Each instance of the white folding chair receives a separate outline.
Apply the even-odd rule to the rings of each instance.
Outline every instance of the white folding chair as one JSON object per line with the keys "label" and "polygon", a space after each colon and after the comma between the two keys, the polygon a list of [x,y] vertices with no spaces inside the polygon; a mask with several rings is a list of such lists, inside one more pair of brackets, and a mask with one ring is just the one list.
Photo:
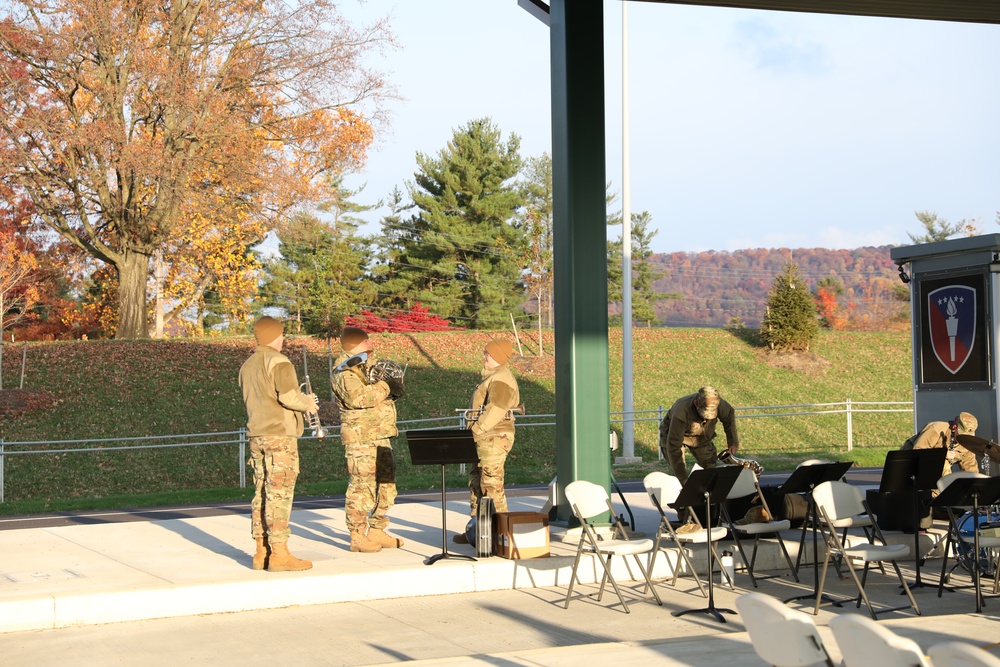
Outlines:
{"label": "white folding chair", "polygon": [[570,483],[565,489],[565,494],[574,514],[581,524],[581,535],[564,606],[568,608],[574,585],[578,581],[577,572],[584,553],[593,553],[604,569],[597,600],[602,599],[606,584],[610,581],[621,602],[626,613],[630,613],[622,592],[612,574],[612,556],[633,557],[646,583],[646,587],[651,590],[658,605],[663,605],[658,594],[640,560],[639,555],[651,552],[655,547],[652,539],[628,540],[619,519],[614,519],[612,537],[604,539],[599,538],[595,529],[594,519],[609,512],[612,518],[615,514],[607,489],[588,481],[581,480]]}
{"label": "white folding chair", "polygon": [[[982,563],[982,554],[975,555],[975,539],[973,535],[963,535],[959,521],[955,516],[953,507],[946,507],[949,518],[949,529],[945,548],[938,593],[940,598],[948,576],[946,572],[949,555],[954,548],[957,560],[961,561],[953,566],[953,570],[963,561],[967,564],[971,563],[971,559],[976,556]],[[959,471],[944,476],[937,481],[938,492],[944,491],[951,483],[964,478],[986,478],[985,474],[969,471]],[[991,558],[994,550],[1000,548],[1000,537],[984,535],[980,534],[979,539],[980,550],[989,550]],[[1000,563],[996,563],[994,567],[993,594],[997,594],[1000,590]],[[972,518],[973,530],[978,530],[978,520]],[[971,509],[970,505],[960,509]],[[972,582],[973,588],[976,582]],[[970,568],[970,578],[972,573]]]}
{"label": "white folding chair", "polygon": [[[790,573],[798,583],[799,579],[779,531],[789,530],[792,523],[788,520],[775,520],[759,486],[757,478],[752,470],[744,467],[728,495],[727,500],[743,498],[755,494],[759,496],[763,508],[771,519],[767,521],[737,524],[730,515],[727,506],[723,505],[723,518],[736,543],[746,570],[754,587],[758,587],[757,580],[782,576],[777,574],[755,575],[754,568],[761,536],[774,536],[777,540],[788,567]],[[747,559],[740,537],[742,535],[746,537],[753,536],[754,542],[751,557]]]}
{"label": "white folding chair", "polygon": [[[847,548],[838,535],[838,529],[844,519],[863,514],[871,515],[858,489],[846,482],[833,481],[820,483],[813,491],[813,497],[820,520],[820,528],[827,546],[824,562],[815,600],[814,614],[818,614],[826,576],[831,558],[842,557],[858,590],[857,607],[864,601],[872,618],[876,619],[877,614],[912,607],[919,616],[920,610],[899,568],[896,559],[908,556],[911,547],[901,544],[886,545],[877,526],[872,519],[872,528],[883,544],[866,543]],[[892,566],[911,605],[900,607],[884,608],[876,612],[865,590],[865,586],[870,564],[888,561]],[[860,580],[855,569],[855,563],[864,564]]]}
{"label": "white folding chair", "polygon": [[750,592],[737,597],[735,604],[749,635],[755,652],[759,658],[769,664],[784,667],[805,667],[823,662],[829,667],[835,667],[812,620],[801,612],[790,608],[774,598],[755,592]]}
{"label": "white folding chair", "polygon": [[858,614],[843,614],[829,620],[829,627],[841,652],[844,667],[867,667],[873,665],[880,667],[930,667],[919,645],[912,640],[898,635],[874,621]]}
{"label": "white folding chair", "polygon": [[958,642],[947,642],[929,647],[928,654],[934,667],[1000,667],[1000,659],[984,650],[966,643]]}
{"label": "white folding chair", "polygon": [[[644,486],[651,501],[661,517],[647,569],[651,575],[656,557],[661,549],[675,548],[704,596],[709,597],[690,559],[686,546],[694,544],[704,544],[710,541],[715,561],[722,562],[716,548],[716,543],[725,537],[727,530],[723,527],[703,528],[694,516],[698,531],[678,533],[673,527],[667,514],[667,507],[676,500],[682,488],[679,478],[662,472],[653,472],[646,475],[643,481]],[[675,586],[681,569],[679,561],[673,568],[671,586]],[[729,584],[734,585],[730,579]]]}

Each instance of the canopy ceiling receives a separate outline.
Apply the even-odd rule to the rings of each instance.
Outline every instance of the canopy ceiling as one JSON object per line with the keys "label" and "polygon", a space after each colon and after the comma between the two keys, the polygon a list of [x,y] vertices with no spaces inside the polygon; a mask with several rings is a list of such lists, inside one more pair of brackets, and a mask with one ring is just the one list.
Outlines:
{"label": "canopy ceiling", "polygon": [[639,0],[646,2],[656,2],[662,4],[676,4],[803,12],[936,20],[1000,24],[1000,2],[993,0],[784,0]]}

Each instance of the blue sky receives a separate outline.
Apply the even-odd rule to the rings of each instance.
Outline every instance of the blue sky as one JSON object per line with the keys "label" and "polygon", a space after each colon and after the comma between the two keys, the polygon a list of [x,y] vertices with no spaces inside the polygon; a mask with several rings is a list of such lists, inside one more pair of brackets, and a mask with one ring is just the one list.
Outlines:
{"label": "blue sky", "polygon": [[[927,209],[952,222],[974,218],[982,233],[999,233],[1000,198],[1000,92],[995,69],[1000,60],[1000,26],[691,7],[632,1],[628,8],[632,211],[649,210],[657,233],[652,246],[655,252],[815,247],[839,248],[910,243],[908,234],[922,231],[914,213]],[[548,29],[511,0],[372,0],[364,4],[344,2],[340,10],[354,22],[388,14],[401,47],[371,62],[386,72],[402,98],[388,103],[391,116],[364,169],[347,182],[351,186],[368,183],[359,201],[371,202],[414,179],[416,151],[436,155],[459,125],[489,115],[505,133],[519,134],[525,157],[551,150]],[[615,190],[621,191],[622,11],[618,0],[605,0],[607,175]],[[382,210],[371,214],[365,232],[375,233]]]}

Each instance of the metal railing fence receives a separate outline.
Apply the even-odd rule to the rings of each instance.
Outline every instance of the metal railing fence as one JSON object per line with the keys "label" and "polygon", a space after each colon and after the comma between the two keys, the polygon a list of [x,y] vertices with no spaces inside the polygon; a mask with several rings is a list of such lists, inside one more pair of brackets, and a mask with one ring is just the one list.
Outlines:
{"label": "metal railing fence", "polygon": [[[38,455],[58,456],[146,450],[162,450],[211,446],[236,446],[239,487],[244,488],[247,484],[248,438],[244,427],[237,431],[159,436],[145,436],[64,440],[24,441],[6,441],[0,437],[0,503],[5,502],[6,460],[10,457]],[[845,414],[846,418],[846,451],[853,450],[853,416],[859,413],[879,413],[912,412],[912,402],[902,401],[856,402],[849,399],[843,402],[834,403],[769,406],[735,407],[739,419],[777,418]],[[416,428],[438,427],[466,428],[464,415],[401,420],[397,424],[401,433]],[[526,414],[517,418],[518,427],[555,426],[555,414]],[[660,406],[656,409],[631,411],[630,415],[632,423],[661,422],[668,409]],[[625,414],[620,411],[611,413],[611,424],[624,424]],[[339,440],[339,427],[330,427],[325,437]],[[308,431],[299,440],[314,439]],[[98,445],[78,448],[68,446],[77,445]]]}

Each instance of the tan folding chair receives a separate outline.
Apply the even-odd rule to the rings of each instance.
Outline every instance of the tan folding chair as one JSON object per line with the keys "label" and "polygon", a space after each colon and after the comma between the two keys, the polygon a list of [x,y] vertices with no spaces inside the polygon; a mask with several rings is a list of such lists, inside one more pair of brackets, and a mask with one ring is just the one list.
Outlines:
{"label": "tan folding chair", "polygon": [[[722,562],[716,548],[716,543],[725,537],[727,530],[721,526],[708,529],[702,526],[695,515],[691,513],[697,529],[692,532],[677,533],[668,516],[666,508],[676,500],[682,488],[679,478],[662,472],[653,472],[646,475],[643,481],[644,486],[651,501],[661,516],[647,570],[652,573],[656,557],[661,549],[675,548],[694,579],[704,598],[709,596],[689,557],[687,546],[694,544],[704,544],[710,540],[715,561]],[[679,561],[673,568],[671,586],[675,586],[681,569]],[[731,585],[735,586],[723,567],[722,571]]]}
{"label": "tan folding chair", "polygon": [[899,636],[891,630],[880,625],[875,621],[858,614],[842,614],[829,620],[829,627],[841,652],[844,667],[864,667],[868,665],[876,665],[880,667],[931,667],[919,645],[913,640]]}
{"label": "tan folding chair", "polygon": [[752,591],[736,598],[735,605],[750,637],[753,648],[758,657],[769,665],[780,665],[784,667],[807,667],[823,663],[830,667],[834,664],[812,619],[801,612],[789,608],[774,598]]}
{"label": "tan folding chair", "polygon": [[[858,590],[857,607],[864,601],[872,618],[876,619],[877,614],[912,607],[919,616],[920,610],[899,568],[896,559],[908,557],[911,547],[901,544],[887,545],[858,489],[846,482],[835,481],[818,484],[813,491],[813,497],[820,520],[820,527],[827,547],[815,601],[814,614],[818,614],[826,576],[831,558],[842,557]],[[870,564],[887,561],[891,564],[911,605],[899,607],[884,608],[876,612],[865,590],[865,586]],[[838,534],[839,520],[867,513],[872,522],[872,528],[882,544],[865,543],[847,548]],[[864,564],[863,573],[859,579],[854,563]]]}
{"label": "tan folding chair", "polygon": [[612,559],[615,555],[624,557],[632,555],[646,583],[646,589],[651,589],[658,606],[662,603],[646,569],[644,569],[639,556],[651,552],[654,547],[653,539],[628,539],[620,520],[614,519],[612,537],[601,540],[595,529],[595,519],[604,516],[609,512],[612,518],[615,514],[607,489],[588,481],[580,480],[570,483],[565,489],[565,494],[574,514],[581,524],[581,535],[565,601],[564,608],[568,608],[574,585],[578,580],[577,572],[584,553],[593,553],[604,569],[597,600],[602,599],[606,584],[610,581],[626,613],[630,613],[622,592],[612,574]]}
{"label": "tan folding chair", "polygon": [[[735,541],[746,570],[754,587],[758,588],[757,579],[776,578],[781,574],[755,575],[754,567],[759,544],[762,536],[774,536],[777,540],[788,567],[789,572],[798,583],[799,578],[780,533],[791,528],[790,520],[774,520],[771,512],[762,493],[756,476],[752,470],[744,468],[728,495],[729,500],[743,498],[756,493],[759,497],[763,508],[770,520],[738,524],[731,516],[726,505],[722,505],[723,519]],[[746,537],[753,536],[754,542],[751,557],[747,559],[740,536]]]}

